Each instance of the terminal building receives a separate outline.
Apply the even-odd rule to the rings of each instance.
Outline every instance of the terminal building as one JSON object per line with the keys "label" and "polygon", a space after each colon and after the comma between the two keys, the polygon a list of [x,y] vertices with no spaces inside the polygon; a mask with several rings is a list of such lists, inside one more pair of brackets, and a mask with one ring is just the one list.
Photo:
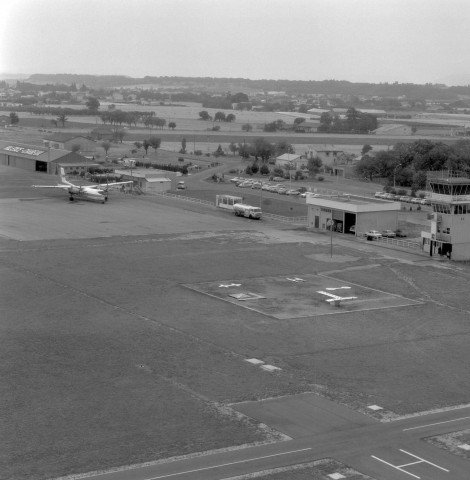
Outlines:
{"label": "terminal building", "polygon": [[360,236],[370,230],[396,230],[398,226],[398,213],[401,207],[400,203],[373,198],[337,193],[328,194],[318,193],[309,193],[305,199],[308,207],[307,220],[309,229],[315,231],[329,231],[332,224],[332,231]]}
{"label": "terminal building", "polygon": [[462,176],[453,176],[449,174],[444,176],[428,173],[428,189],[430,193],[429,199],[433,209],[430,232],[426,231],[421,232],[423,250],[431,256],[440,256],[459,261],[470,260],[470,179]]}

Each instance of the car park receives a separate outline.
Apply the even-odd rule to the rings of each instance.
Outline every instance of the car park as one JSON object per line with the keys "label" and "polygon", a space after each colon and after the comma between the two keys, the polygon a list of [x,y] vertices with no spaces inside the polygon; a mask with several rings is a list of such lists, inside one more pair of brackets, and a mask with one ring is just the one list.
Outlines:
{"label": "car park", "polygon": [[385,237],[390,238],[394,238],[396,237],[396,233],[394,231],[390,230],[386,230],[382,231],[382,236]]}

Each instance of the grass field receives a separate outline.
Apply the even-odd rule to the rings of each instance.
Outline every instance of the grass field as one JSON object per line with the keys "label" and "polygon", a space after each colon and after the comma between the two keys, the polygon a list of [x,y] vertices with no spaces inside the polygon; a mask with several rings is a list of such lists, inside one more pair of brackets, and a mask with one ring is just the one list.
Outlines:
{"label": "grass field", "polygon": [[[428,258],[382,250],[374,245],[338,239],[332,259],[328,237],[262,222],[246,221],[192,205],[169,204],[169,199],[113,197],[105,206],[84,202],[71,205],[63,196],[33,196],[29,188],[39,174],[2,172],[0,209],[5,220],[0,227],[0,332],[3,347],[0,353],[0,431],[0,479],[41,479],[167,458],[172,456],[281,438],[229,408],[233,403],[313,391],[363,412],[370,403],[384,407],[377,419],[469,402],[468,344],[470,301],[465,293],[470,273],[468,267],[430,262]],[[221,300],[215,293],[221,282],[236,281],[274,295],[266,313],[246,308],[235,301]],[[326,308],[317,292],[348,285],[378,308],[371,309]],[[248,358],[256,358],[282,369],[271,374],[247,363]],[[280,279],[304,277],[313,281],[312,290]],[[317,310],[307,317],[296,316],[296,309],[303,304]],[[403,298],[407,300],[388,309],[390,299]]]}

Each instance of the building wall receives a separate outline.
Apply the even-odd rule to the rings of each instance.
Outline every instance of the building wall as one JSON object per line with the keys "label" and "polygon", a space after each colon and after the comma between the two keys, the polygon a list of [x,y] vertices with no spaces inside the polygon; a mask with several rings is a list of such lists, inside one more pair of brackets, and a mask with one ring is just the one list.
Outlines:
{"label": "building wall", "polygon": [[[370,230],[376,230],[380,231],[388,229],[393,230],[397,230],[398,220],[398,211],[383,211],[377,212],[371,211],[369,212],[360,212],[356,214],[356,234],[364,233]],[[347,223],[345,220],[345,211],[312,205],[309,205],[307,222],[310,229],[322,231],[326,230],[327,222],[332,219],[336,221]],[[316,226],[318,223],[318,229]]]}
{"label": "building wall", "polygon": [[36,159],[28,159],[17,157],[13,154],[8,154],[0,153],[0,164],[3,165],[19,168],[30,171],[36,171]]}

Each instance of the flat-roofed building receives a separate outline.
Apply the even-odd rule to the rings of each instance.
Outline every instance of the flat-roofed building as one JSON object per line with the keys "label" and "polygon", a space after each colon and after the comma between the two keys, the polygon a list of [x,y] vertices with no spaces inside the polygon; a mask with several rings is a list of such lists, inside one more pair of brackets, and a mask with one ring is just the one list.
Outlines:
{"label": "flat-roofed building", "polygon": [[396,230],[398,223],[398,213],[401,207],[399,202],[395,202],[372,198],[333,192],[329,193],[317,193],[307,194],[306,201],[308,207],[307,220],[309,229],[316,231],[323,231],[330,230],[329,225],[333,223],[333,231],[360,236],[370,230]]}

